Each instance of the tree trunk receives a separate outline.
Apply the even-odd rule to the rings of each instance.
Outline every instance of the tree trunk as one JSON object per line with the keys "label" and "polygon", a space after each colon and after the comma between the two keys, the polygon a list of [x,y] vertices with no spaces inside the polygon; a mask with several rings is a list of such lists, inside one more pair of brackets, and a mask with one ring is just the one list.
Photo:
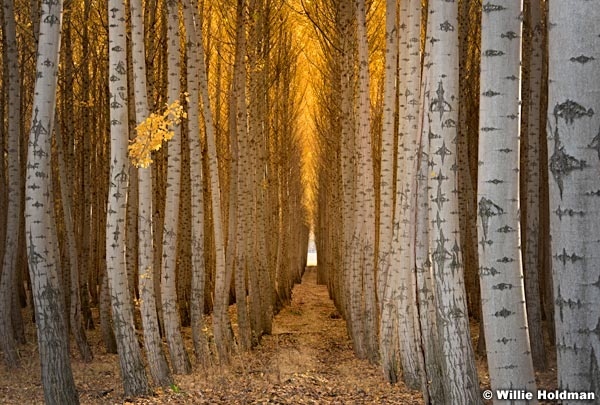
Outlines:
{"label": "tree trunk", "polygon": [[[93,208],[93,194],[98,185],[91,178],[91,169],[93,157],[90,137],[88,133],[83,138],[83,154],[86,158],[82,160],[80,191],[82,197],[79,203],[81,227],[78,229],[81,241],[78,260],[81,265],[80,278],[80,292],[83,318],[87,329],[92,329],[94,325],[90,305],[90,288],[88,279],[93,258],[91,254],[92,250],[92,223],[93,217],[90,212]],[[85,23],[82,29],[82,53],[83,63],[80,63],[81,69],[82,93],[81,97],[86,106],[82,108],[81,121],[84,125],[88,125],[92,116],[88,107],[90,103],[91,82],[89,68],[90,63],[89,42],[89,26]],[[90,18],[91,10],[91,0],[84,0],[83,17],[86,22]],[[96,285],[91,287],[96,291]],[[83,128],[84,133],[88,131]]]}
{"label": "tree trunk", "polygon": [[[226,281],[225,244],[223,230],[218,162],[216,143],[215,129],[211,110],[204,50],[202,44],[202,33],[199,28],[196,32],[201,62],[198,69],[199,77],[199,87],[206,130],[206,139],[208,154],[208,175],[210,186],[211,205],[213,222],[213,230],[215,249],[215,285],[213,319],[214,336],[219,358],[222,364],[228,363],[233,344],[229,317],[227,312],[229,300],[229,285]],[[195,9],[195,2],[191,2],[191,9]]]}
{"label": "tree trunk", "polygon": [[231,106],[231,111],[235,113],[231,130],[231,149],[232,157],[231,176],[230,180],[232,185],[229,199],[235,199],[236,203],[235,212],[230,211],[229,215],[236,218],[235,228],[232,239],[228,241],[228,249],[235,249],[234,254],[236,300],[240,346],[244,350],[249,349],[252,343],[250,325],[248,317],[247,292],[246,278],[247,258],[245,247],[245,238],[247,238],[248,220],[246,216],[248,201],[248,180],[243,175],[248,159],[248,145],[246,93],[246,68],[245,61],[246,49],[245,18],[246,4],[245,0],[238,0],[237,5],[236,40],[232,97]]}
{"label": "tree trunk", "polygon": [[[144,342],[150,373],[155,384],[164,387],[171,385],[173,381],[169,367],[163,350],[158,321],[154,285],[153,256],[154,258],[153,235],[152,184],[152,174],[150,168],[138,168],[138,215],[137,219],[138,241],[138,280],[140,299],[140,309],[144,338]],[[132,51],[133,79],[135,103],[135,116],[137,126],[149,116],[147,97],[144,33],[144,27],[142,15],[142,5],[140,0],[131,0],[130,7],[132,39]]]}
{"label": "tree trunk", "polygon": [[414,211],[419,209],[415,206],[416,198],[416,178],[419,168],[417,164],[421,144],[418,119],[422,112],[420,100],[421,88],[421,57],[418,51],[421,28],[421,4],[419,0],[401,2],[400,16],[399,69],[398,107],[400,112],[398,119],[398,138],[395,179],[396,183],[394,229],[392,248],[392,268],[397,269],[395,277],[397,309],[396,315],[400,342],[400,359],[402,366],[403,381],[413,389],[424,388],[423,358],[417,304],[417,295],[415,256],[415,222]]}
{"label": "tree trunk", "polygon": [[540,147],[541,99],[543,85],[542,81],[543,77],[544,29],[542,22],[541,0],[529,0],[529,7],[529,71],[529,95],[527,127],[524,132],[525,146],[525,188],[526,200],[524,260],[525,292],[531,349],[534,368],[541,371],[546,369],[546,354],[543,335],[542,314],[539,283],[540,263],[539,255],[540,243]]}
{"label": "tree trunk", "polygon": [[[8,204],[8,195],[7,174],[4,170],[0,170],[0,212],[6,213]],[[4,215],[0,215],[0,260],[4,260],[4,255],[7,217]],[[5,111],[6,97],[0,97],[0,122],[4,123],[6,119]],[[0,125],[0,141],[2,145],[6,145],[5,139],[7,138],[5,131],[5,125]],[[7,76],[8,64],[5,56],[3,55],[2,61],[3,77]],[[7,154],[0,154],[0,167],[4,168],[7,167]],[[0,94],[6,94],[6,80],[0,81]],[[4,19],[2,19],[2,26],[4,31]],[[6,50],[6,46],[3,42],[3,50]],[[4,16],[4,10],[2,10],[2,16]],[[0,267],[0,276],[2,271]]]}
{"label": "tree trunk", "polygon": [[105,272],[100,275],[99,295],[98,306],[100,327],[101,337],[107,353],[116,354],[117,352],[117,346],[113,326],[112,328],[111,306],[108,283],[108,279]]}
{"label": "tree trunk", "polygon": [[480,275],[482,307],[488,365],[492,391],[509,387],[530,392],[535,392],[535,380],[530,351],[520,246],[519,177],[520,94],[521,72],[520,54],[521,50],[522,24],[520,17],[522,8],[520,3],[502,5],[498,10],[482,9],[482,43],[478,188],[478,227]]}
{"label": "tree trunk", "polygon": [[[165,219],[162,245],[163,246],[161,280],[161,294],[163,318],[166,338],[169,346],[169,351],[172,365],[176,374],[187,374],[191,372],[191,365],[183,344],[180,328],[180,321],[179,312],[177,307],[176,280],[177,246],[179,227],[179,216],[181,181],[181,126],[177,124],[170,129],[175,132],[173,137],[168,143],[167,189],[165,207]],[[167,32],[168,54],[168,105],[179,100],[179,28],[177,3],[173,1],[168,1],[168,28]]]}
{"label": "tree trunk", "polygon": [[188,121],[190,157],[191,203],[192,242],[192,274],[191,297],[191,322],[192,336],[196,357],[201,364],[206,365],[210,364],[210,353],[205,329],[204,310],[206,271],[205,267],[204,226],[205,221],[204,210],[203,178],[202,167],[202,148],[200,139],[199,104],[199,85],[198,70],[201,63],[199,48],[202,44],[198,42],[197,30],[202,29],[199,25],[198,16],[189,7],[189,2],[184,2],[184,17],[187,39],[189,43],[187,69],[187,79],[189,98]]}
{"label": "tree trunk", "polygon": [[442,367],[445,403],[461,404],[465,403],[476,404],[481,402],[478,380],[471,342],[466,304],[458,212],[457,181],[456,170],[457,166],[456,129],[459,87],[458,78],[458,22],[457,17],[458,3],[441,0],[430,1],[427,28],[424,79],[428,86],[423,132],[429,137],[428,159],[430,183],[429,196],[430,203],[429,222],[429,253],[437,303],[437,326],[440,342],[439,357]]}
{"label": "tree trunk", "polygon": [[377,320],[375,268],[375,206],[373,160],[371,143],[369,65],[365,0],[356,0],[359,75],[358,82],[358,114],[356,138],[357,152],[357,178],[355,238],[358,243],[357,249],[358,261],[354,266],[358,266],[357,271],[361,273],[362,285],[362,300],[360,311],[363,315],[362,333],[364,337],[364,347],[358,352],[375,364],[379,357],[377,338]]}
{"label": "tree trunk", "polygon": [[269,39],[266,34],[267,15],[269,11],[266,2],[250,0],[248,14],[257,17],[249,19],[248,64],[249,101],[248,136],[249,153],[246,170],[250,172],[248,189],[250,193],[249,216],[246,223],[248,231],[247,254],[248,259],[249,299],[251,307],[250,320],[254,343],[258,343],[261,337],[267,330],[271,315],[267,314],[268,308],[269,293],[265,277],[268,272],[266,256],[265,233],[265,211],[268,210],[265,190],[267,182],[266,173],[266,126],[263,124],[267,118],[266,111],[267,100],[266,95],[266,72],[269,62],[267,57],[263,54],[263,50],[267,48]]}
{"label": "tree trunk", "polygon": [[[597,59],[600,47],[597,35],[597,23],[600,19],[600,9],[596,3],[568,0],[551,2],[549,12],[549,58],[548,135],[550,206],[550,223],[554,292],[558,378],[559,390],[600,392],[600,305],[600,243],[598,239],[600,232],[600,176],[600,120],[598,116],[600,109],[600,71]],[[577,401],[566,401],[568,405]]]}
{"label": "tree trunk", "polygon": [[27,252],[35,312],[45,402],[49,404],[75,404],[79,403],[71,369],[68,346],[68,333],[58,268],[59,262],[56,235],[56,228],[52,187],[51,152],[51,140],[56,102],[57,73],[60,47],[60,31],[62,16],[62,1],[43,4],[40,25],[40,35],[43,41],[38,50],[37,65],[37,75],[32,109],[33,113],[29,136],[25,197],[25,209]]}
{"label": "tree trunk", "polygon": [[[14,4],[13,0],[6,0],[3,4],[3,34],[6,46],[6,75],[3,80],[8,97],[7,164],[7,174],[8,180],[6,193],[7,199],[6,214],[5,233],[5,238],[0,239],[0,243],[4,243],[4,255],[0,256],[3,260],[0,283],[0,347],[4,354],[4,361],[8,368],[16,367],[19,363],[17,351],[17,344],[12,323],[12,311],[20,311],[20,307],[14,307],[13,295],[17,293],[14,289],[17,277],[17,260],[19,251],[18,247],[20,238],[22,203],[22,187],[20,157],[20,141],[21,103],[18,56]],[[4,174],[4,161],[0,169]],[[1,126],[4,127],[4,119]]]}
{"label": "tree trunk", "polygon": [[[423,372],[424,382],[421,389],[426,404],[442,404],[446,403],[442,369],[442,362],[438,354],[440,350],[440,340],[437,330],[436,296],[429,254],[429,238],[428,215],[430,208],[428,193],[429,181],[428,177],[429,161],[426,151],[428,146],[428,139],[419,124],[418,137],[413,163],[413,169],[414,173],[412,185],[415,190],[410,199],[413,208],[411,219],[410,237],[414,239],[414,258],[408,263],[415,271],[418,320],[417,326],[420,330],[421,341],[419,343],[423,352],[423,359],[424,367]],[[427,87],[425,82],[419,96],[424,97]],[[421,102],[420,122],[424,114],[425,105]]]}
{"label": "tree trunk", "polygon": [[[139,233],[138,226],[138,220],[139,216],[138,209],[139,204],[138,200],[139,196],[138,183],[139,185],[138,172],[138,168],[130,164],[128,176],[129,176],[129,185],[126,220],[126,246],[128,246],[126,253],[126,258],[128,279],[131,301],[134,302],[139,298],[139,290],[137,282],[139,277],[138,270],[139,266],[137,262],[139,256],[138,247],[138,237]],[[130,85],[130,93],[128,97],[135,98]],[[135,137],[134,133],[130,133],[130,141],[132,142]],[[135,105],[130,113],[135,117]],[[132,80],[132,74],[130,74],[128,80]],[[137,323],[135,327],[140,327]]]}
{"label": "tree trunk", "polygon": [[476,172],[479,111],[479,80],[480,52],[479,47],[481,31],[481,2],[459,1],[459,72],[460,92],[458,130],[458,167],[459,199],[461,238],[464,247],[463,256],[467,303],[470,317],[481,321],[481,303],[478,266],[476,179]]}
{"label": "tree trunk", "polygon": [[125,236],[126,212],[129,180],[128,175],[129,162],[127,158],[128,131],[127,96],[127,70],[125,20],[125,5],[119,0],[109,0],[108,6],[109,36],[109,67],[110,136],[110,166],[106,230],[106,257],[107,275],[111,301],[114,331],[119,355],[121,374],[125,395],[137,396],[147,394],[149,389],[143,362],[134,327],[133,311],[128,284],[127,268],[125,260],[126,250]]}
{"label": "tree trunk", "polygon": [[400,374],[398,359],[398,331],[394,321],[398,311],[395,298],[396,285],[392,285],[392,276],[395,272],[391,267],[392,242],[394,219],[394,162],[396,95],[397,65],[398,51],[397,12],[397,0],[387,0],[386,4],[385,63],[385,74],[383,106],[383,123],[381,141],[380,199],[379,228],[379,246],[377,264],[377,292],[379,299],[380,322],[379,327],[379,344],[384,375],[387,381],[393,383],[397,382]]}
{"label": "tree trunk", "polygon": [[360,312],[360,291],[355,291],[360,280],[355,280],[353,273],[354,258],[355,204],[356,175],[355,160],[355,120],[353,107],[355,79],[354,71],[355,61],[355,36],[353,28],[354,10],[353,2],[347,1],[339,1],[336,20],[341,49],[340,62],[340,111],[341,147],[340,156],[342,188],[342,214],[343,222],[341,236],[342,262],[341,271],[342,282],[345,290],[343,307],[349,332],[356,353],[363,346],[360,330],[362,319]]}
{"label": "tree trunk", "polygon": [[76,247],[74,227],[72,213],[72,200],[69,187],[66,183],[73,184],[72,178],[67,173],[64,156],[64,147],[58,121],[56,119],[56,141],[58,153],[58,160],[60,183],[60,189],[62,208],[64,219],[66,247],[69,259],[69,269],[65,270],[69,272],[70,280],[70,307],[69,311],[71,327],[80,354],[84,362],[91,362],[94,357],[86,337],[84,327],[81,307],[78,254]]}

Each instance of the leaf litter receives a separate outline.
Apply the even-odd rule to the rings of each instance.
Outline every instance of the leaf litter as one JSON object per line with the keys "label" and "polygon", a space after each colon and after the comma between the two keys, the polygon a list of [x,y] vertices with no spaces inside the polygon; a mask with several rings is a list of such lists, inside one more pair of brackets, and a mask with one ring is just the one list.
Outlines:
{"label": "leaf litter", "polygon": [[[316,283],[316,268],[308,268],[301,283],[294,286],[291,304],[283,308],[274,318],[272,334],[264,336],[259,345],[249,352],[234,354],[230,365],[222,366],[215,364],[204,367],[197,363],[191,375],[175,375],[176,384],[170,387],[153,389],[152,395],[138,398],[125,398],[121,384],[117,355],[107,354],[103,346],[98,328],[87,332],[95,357],[91,363],[85,363],[79,359],[74,341],[71,345],[73,373],[82,404],[338,404],[393,404],[410,405],[423,404],[422,393],[407,388],[402,382],[394,385],[385,382],[380,368],[356,357],[343,320],[330,299],[326,287]],[[21,368],[10,371],[0,365],[0,404],[43,404],[43,395],[34,325],[27,324],[27,344],[20,346]],[[551,358],[549,371],[537,375],[539,386],[549,388],[556,386],[555,358]],[[485,358],[477,355],[477,363],[482,389],[490,387]],[[182,328],[187,348],[192,353],[191,333],[189,328]],[[230,309],[234,329],[236,329],[235,304]],[[472,336],[477,339],[478,325],[471,323]]]}

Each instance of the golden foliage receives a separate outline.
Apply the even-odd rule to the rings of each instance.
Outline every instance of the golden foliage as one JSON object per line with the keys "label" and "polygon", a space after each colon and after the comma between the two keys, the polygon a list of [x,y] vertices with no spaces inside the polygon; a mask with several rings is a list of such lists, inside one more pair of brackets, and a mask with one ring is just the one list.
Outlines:
{"label": "golden foliage", "polygon": [[151,153],[160,149],[163,143],[173,138],[174,134],[173,127],[179,124],[182,118],[188,117],[178,99],[173,104],[168,105],[163,113],[153,113],[149,116],[135,128],[136,132],[136,136],[129,146],[129,156],[133,164],[137,167],[146,168],[154,161],[151,158]]}

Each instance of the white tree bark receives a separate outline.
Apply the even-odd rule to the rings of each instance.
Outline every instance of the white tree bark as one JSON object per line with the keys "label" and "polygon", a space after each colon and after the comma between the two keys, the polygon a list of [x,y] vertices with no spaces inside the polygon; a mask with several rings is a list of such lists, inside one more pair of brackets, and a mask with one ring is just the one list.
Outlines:
{"label": "white tree bark", "polygon": [[[199,57],[202,62],[198,65],[199,85],[199,91],[206,131],[206,142],[208,154],[208,172],[211,194],[211,205],[213,216],[213,225],[215,249],[215,301],[213,313],[213,325],[219,360],[223,363],[229,362],[230,353],[233,345],[229,317],[227,312],[229,292],[229,286],[226,282],[225,249],[225,240],[224,240],[219,176],[215,129],[211,110],[204,50],[202,44],[202,34],[201,29],[196,30]],[[189,9],[196,10],[196,2],[188,0],[190,5]]]}
{"label": "white tree bark", "polygon": [[[493,8],[484,7],[482,14],[481,77],[478,189],[478,226],[480,277],[483,317],[488,365],[492,391],[508,387],[535,392],[535,381],[530,349],[521,258],[519,195],[520,101],[522,25],[521,21],[522,5],[517,1]],[[495,398],[495,403],[502,402]]]}
{"label": "white tree bark", "polygon": [[[138,169],[138,236],[138,281],[140,297],[140,307],[144,336],[144,345],[148,361],[149,370],[155,384],[159,386],[169,386],[173,382],[171,374],[162,346],[158,322],[154,284],[153,258],[154,254],[153,235],[152,182],[152,168],[139,168]],[[144,35],[142,4],[140,0],[131,0],[130,7],[131,20],[133,79],[135,103],[135,116],[137,126],[149,116],[147,98],[147,90]]]}
{"label": "white tree bark", "polygon": [[235,117],[231,131],[231,144],[232,158],[231,179],[232,185],[231,190],[236,192],[230,194],[230,199],[236,199],[235,213],[232,209],[228,215],[235,215],[235,233],[230,234],[235,238],[228,241],[228,250],[232,251],[235,270],[235,280],[236,302],[238,320],[239,340],[242,349],[248,349],[251,345],[251,331],[248,313],[246,272],[248,257],[245,247],[249,235],[248,230],[250,217],[248,216],[250,191],[248,177],[241,174],[246,172],[249,163],[248,136],[248,124],[246,100],[246,66],[245,62],[246,48],[245,20],[246,10],[246,1],[238,0],[237,5],[236,36],[236,46],[234,64],[233,84],[231,106],[235,113]]}
{"label": "white tree bark", "polygon": [[[181,182],[181,126],[176,124],[170,129],[175,132],[173,138],[167,143],[168,153],[166,198],[165,207],[165,217],[163,237],[163,255],[161,277],[161,292],[162,308],[166,338],[169,346],[170,359],[176,374],[187,374],[191,372],[191,364],[183,343],[180,328],[180,319],[177,304],[176,279],[177,245],[179,230],[179,217]],[[168,88],[168,105],[180,99],[179,70],[179,40],[179,24],[177,2],[174,0],[170,0],[166,3],[168,8],[167,25]]]}
{"label": "white tree bark", "polygon": [[36,68],[37,72],[32,110],[33,114],[30,128],[25,191],[25,224],[29,270],[32,284],[32,291],[35,308],[38,343],[40,354],[42,380],[45,402],[49,404],[79,403],[71,369],[68,346],[68,332],[60,277],[52,185],[51,154],[51,139],[55,114],[57,78],[60,47],[60,30],[62,18],[62,0],[43,3],[40,24],[40,38]]}
{"label": "white tree bark", "polygon": [[[417,326],[420,330],[421,339],[419,343],[423,352],[423,365],[422,376],[424,380],[421,389],[426,403],[441,404],[445,402],[441,361],[438,355],[440,348],[440,341],[437,328],[436,297],[429,255],[429,231],[428,222],[430,207],[428,195],[429,180],[427,175],[429,159],[426,151],[428,147],[428,140],[425,133],[419,128],[420,136],[416,148],[414,158],[413,194],[410,199],[412,210],[410,235],[414,240],[414,255],[410,260],[409,264],[415,271],[418,320]],[[425,83],[420,94],[423,94],[426,89]]]}
{"label": "white tree bark", "polygon": [[265,143],[266,129],[263,124],[266,118],[265,109],[267,100],[265,96],[266,84],[266,70],[269,63],[263,52],[263,46],[269,40],[266,36],[266,14],[269,10],[264,2],[254,1],[248,2],[249,8],[247,12],[254,17],[248,20],[248,69],[248,112],[248,165],[246,169],[249,173],[249,182],[248,189],[250,197],[249,214],[246,225],[248,239],[247,251],[248,263],[249,299],[251,307],[250,318],[253,337],[257,343],[266,330],[267,325],[265,315],[268,297],[264,281],[264,275],[267,270],[264,229],[265,221],[264,211],[268,209],[263,186],[267,182],[266,173],[266,147]]}
{"label": "white tree bark", "polygon": [[107,275],[112,308],[113,324],[119,357],[121,373],[125,394],[135,396],[146,394],[149,389],[143,362],[134,327],[133,311],[127,277],[125,236],[126,212],[129,180],[128,175],[129,162],[127,157],[128,133],[126,33],[125,24],[125,6],[121,0],[109,0],[108,5],[109,39],[109,99],[111,131],[110,148],[110,167],[106,230],[106,257]]}
{"label": "white tree bark", "polygon": [[429,253],[437,303],[437,326],[440,342],[439,358],[443,377],[444,402],[455,404],[475,404],[481,402],[478,380],[470,337],[464,281],[458,212],[457,155],[456,141],[457,137],[458,101],[459,88],[458,77],[458,3],[441,0],[432,0],[429,4],[424,71],[424,82],[428,84],[425,101],[424,130],[429,138],[428,163],[430,215],[428,219],[429,233]]}
{"label": "white tree bark", "polygon": [[342,283],[344,292],[343,301],[344,313],[354,348],[360,347],[362,343],[358,327],[362,321],[357,302],[360,292],[355,291],[358,280],[354,284],[354,276],[352,270],[354,263],[354,243],[353,234],[355,227],[355,195],[356,183],[355,152],[355,115],[353,106],[355,79],[354,71],[355,59],[354,55],[355,43],[355,35],[353,31],[353,2],[347,1],[339,1],[337,8],[337,26],[341,50],[339,65],[340,71],[340,111],[341,149],[340,154],[342,199],[341,206],[343,225],[341,235],[343,239],[340,244],[343,262],[341,268]]}
{"label": "white tree bark", "polygon": [[[600,298],[600,207],[599,201],[600,195],[600,93],[600,44],[597,26],[600,19],[600,8],[596,2],[571,0],[550,1],[549,18],[549,85],[548,108],[548,138],[551,235],[558,375],[559,388],[571,391],[595,391],[597,404],[600,397]],[[568,405],[576,401],[566,401]]]}
{"label": "white tree bark", "polygon": [[199,81],[198,70],[202,61],[200,57],[199,47],[203,45],[198,42],[197,30],[201,29],[196,12],[190,9],[190,2],[184,2],[184,19],[188,45],[187,79],[189,98],[188,121],[190,158],[191,202],[192,240],[192,271],[191,302],[191,323],[192,335],[196,357],[202,365],[210,364],[210,354],[205,330],[204,311],[205,279],[204,224],[204,203],[202,161],[202,149],[200,135],[200,126]]}
{"label": "white tree bark", "polygon": [[379,225],[379,245],[377,265],[377,292],[379,299],[380,322],[379,327],[379,344],[384,376],[389,382],[395,383],[398,379],[399,371],[398,356],[398,331],[395,321],[398,311],[395,298],[396,286],[392,284],[392,278],[395,271],[391,267],[392,242],[394,219],[394,161],[396,94],[398,43],[397,18],[397,0],[386,0],[385,65],[385,74],[383,104],[383,120],[381,140],[380,202]]}
{"label": "white tree bark", "polygon": [[363,321],[360,327],[364,345],[358,353],[373,362],[378,361],[377,320],[375,266],[375,198],[370,116],[369,54],[368,50],[365,0],[356,0],[356,8],[359,70],[358,75],[358,94],[356,144],[357,185],[355,215],[355,225],[354,238],[357,243],[356,261],[353,265],[358,278],[354,278],[353,282],[358,282],[357,289]]}
{"label": "white tree bark", "polygon": [[403,380],[407,385],[415,389],[421,388],[424,382],[421,340],[417,307],[416,285],[414,217],[416,194],[416,177],[419,170],[417,166],[421,143],[419,119],[421,115],[421,59],[420,46],[421,24],[421,0],[408,0],[401,2],[399,28],[399,79],[398,104],[399,108],[398,127],[398,141],[394,233],[392,245],[392,268],[396,270],[395,284],[397,289],[396,295],[398,310],[396,315],[400,339],[400,357],[402,366]]}

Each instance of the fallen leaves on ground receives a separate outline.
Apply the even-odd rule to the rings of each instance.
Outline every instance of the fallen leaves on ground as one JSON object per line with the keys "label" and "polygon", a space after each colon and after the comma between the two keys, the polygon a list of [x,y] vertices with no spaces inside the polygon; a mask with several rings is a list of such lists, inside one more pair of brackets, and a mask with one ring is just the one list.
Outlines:
{"label": "fallen leaves on ground", "polygon": [[[329,298],[326,287],[316,285],[316,270],[310,267],[305,274],[302,283],[294,287],[291,304],[283,309],[274,319],[272,334],[263,337],[260,345],[250,352],[235,354],[229,366],[212,365],[206,368],[196,365],[192,374],[175,376],[176,386],[154,389],[153,395],[139,398],[125,398],[120,380],[117,355],[105,354],[98,330],[90,331],[88,337],[93,346],[95,357],[91,364],[79,361],[73,342],[73,371],[82,404],[327,404],[389,404],[414,405],[423,403],[421,393],[407,388],[403,383],[392,385],[385,382],[380,367],[355,357],[347,334],[346,325]],[[22,368],[9,371],[0,365],[0,404],[43,404],[43,393],[40,379],[39,360],[33,325],[28,325],[28,344],[21,346]],[[539,386],[550,388],[556,385],[555,371],[552,364],[550,371],[538,375]],[[490,385],[484,358],[478,356],[478,369],[482,387],[486,388]],[[183,328],[188,347],[191,351],[190,329]],[[472,332],[475,338],[479,327],[473,323]],[[234,305],[232,306],[232,318],[235,323]]]}

